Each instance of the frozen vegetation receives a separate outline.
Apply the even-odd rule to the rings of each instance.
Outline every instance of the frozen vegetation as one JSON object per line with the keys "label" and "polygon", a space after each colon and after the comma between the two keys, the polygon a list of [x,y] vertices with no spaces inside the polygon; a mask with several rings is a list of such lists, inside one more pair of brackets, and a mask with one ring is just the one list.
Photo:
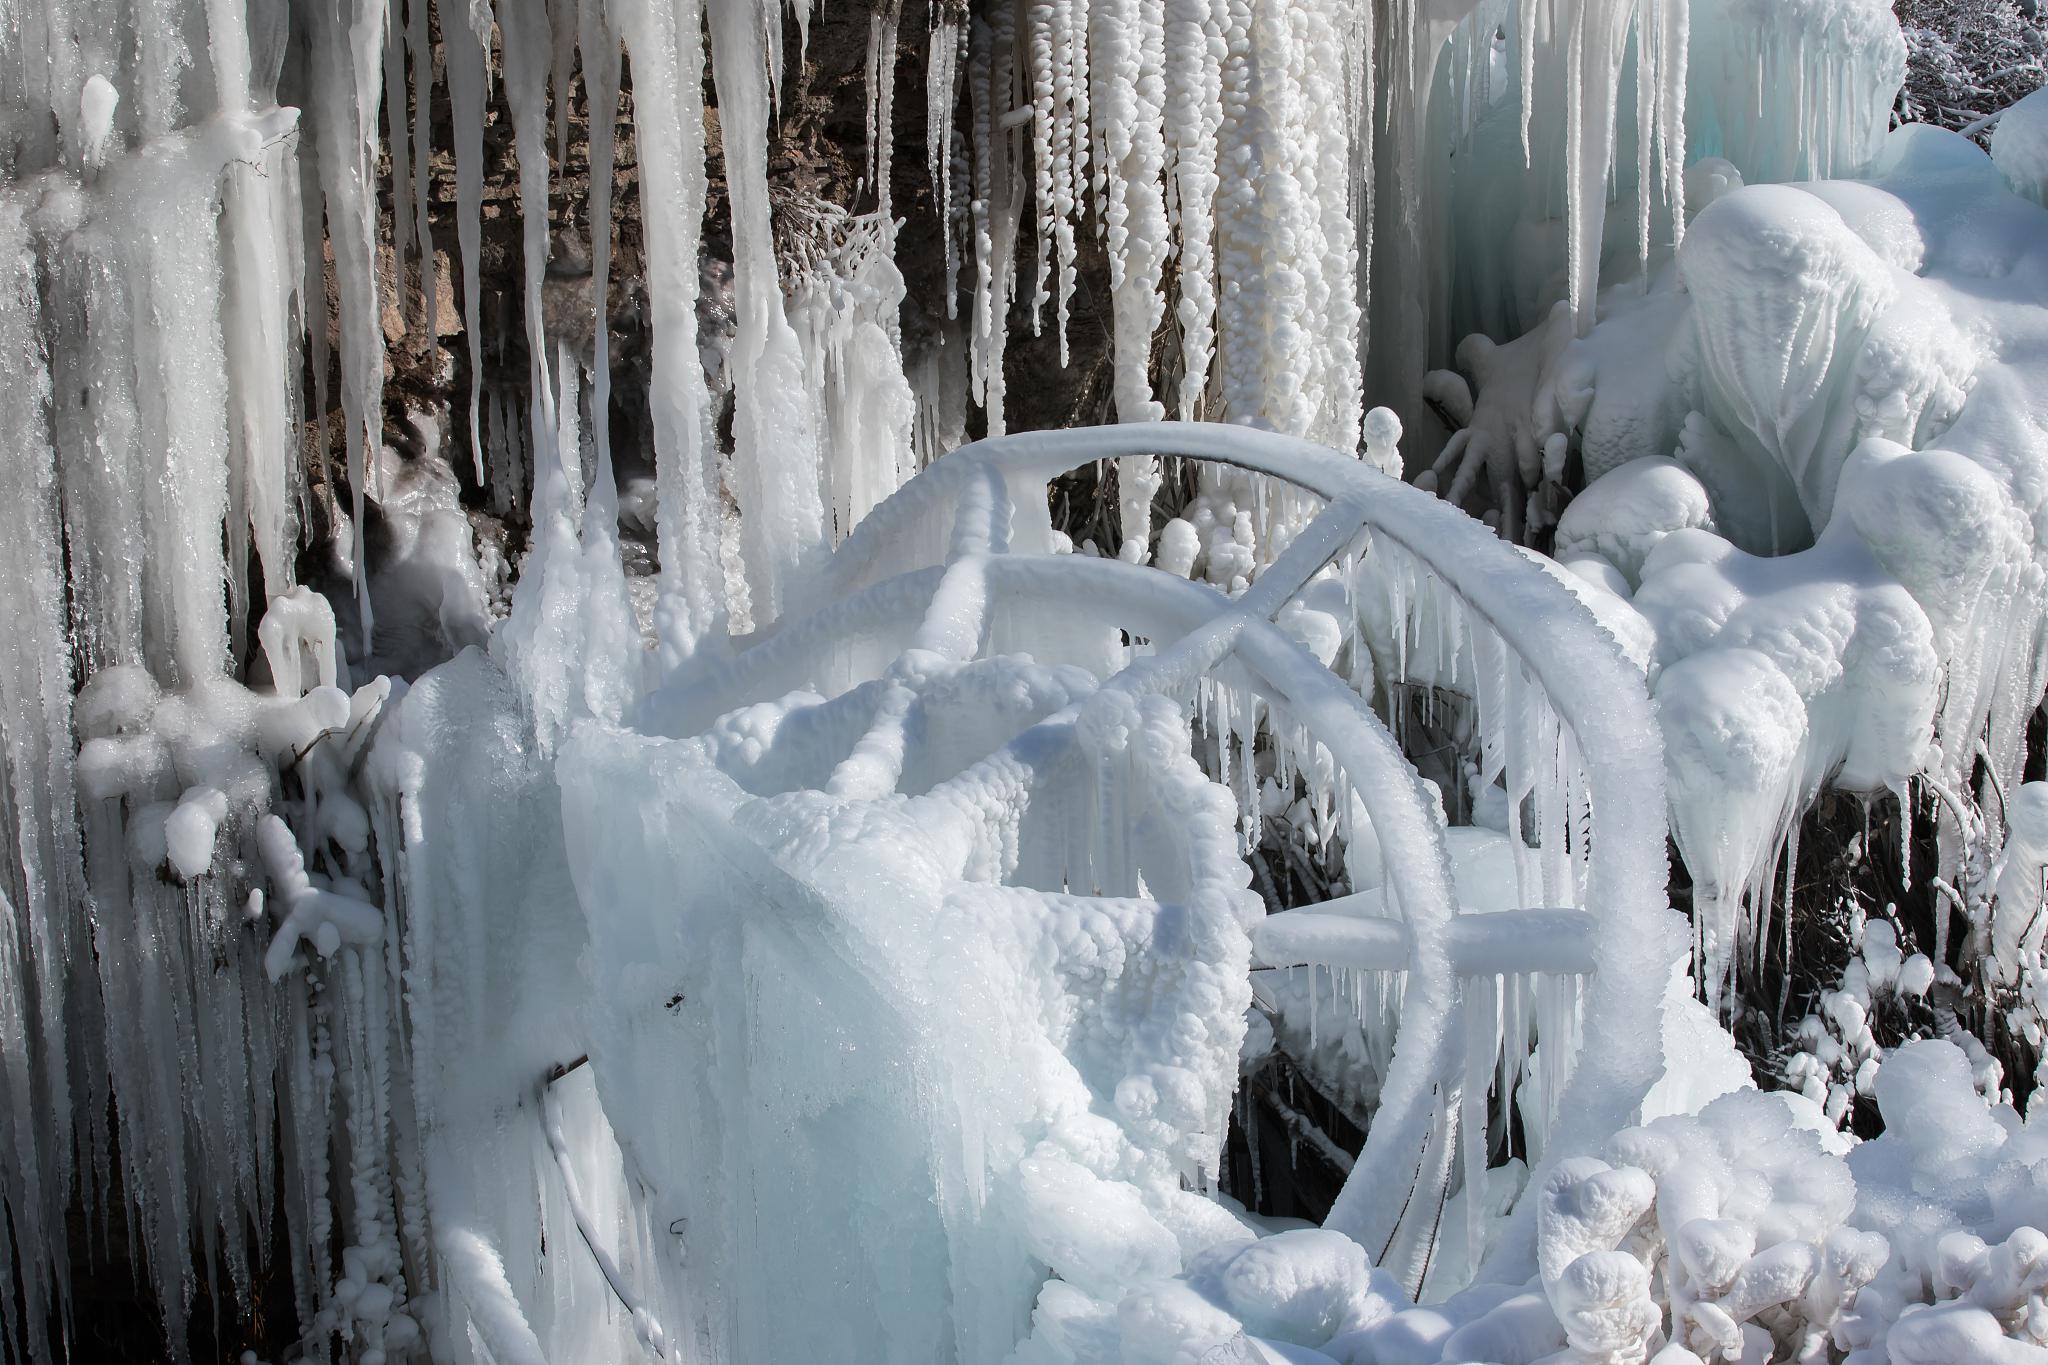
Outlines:
{"label": "frozen vegetation", "polygon": [[[1098,1365],[1852,1365],[2048,1362],[2048,1062],[2048,794],[2031,730],[2048,680],[2048,102],[2032,1],[1912,5],[1907,28],[1880,0],[1003,0],[871,5],[859,202],[796,197],[777,179],[775,130],[816,24],[808,0],[0,0],[0,1361],[91,1358],[73,1307],[115,1239],[181,1360],[286,1285],[297,1321],[259,1343],[279,1360]],[[647,452],[616,447],[611,231],[578,257],[551,230],[574,122],[587,171],[573,220],[610,225],[628,88],[644,302]],[[1008,431],[1018,342],[1103,329],[1111,426]],[[1895,822],[1897,903],[1796,883],[1820,801]],[[517,159],[517,307],[480,310],[487,132]],[[896,123],[919,88],[939,300],[910,300]],[[1263,1215],[1262,1122],[1344,1179],[1319,1227]],[[463,333],[452,403],[396,413],[388,357],[408,327]],[[453,157],[455,240],[433,241],[429,164]],[[1322,1103],[1309,1113],[1251,1081],[1283,1063]],[[897,80],[903,33],[923,25],[928,69]],[[516,566],[480,525],[526,528]],[[485,351],[528,371],[487,387]]]}

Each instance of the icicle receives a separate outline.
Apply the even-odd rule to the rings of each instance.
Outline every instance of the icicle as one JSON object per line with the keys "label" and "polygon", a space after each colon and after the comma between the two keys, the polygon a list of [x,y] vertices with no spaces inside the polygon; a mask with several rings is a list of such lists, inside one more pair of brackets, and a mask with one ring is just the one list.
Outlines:
{"label": "icicle", "polygon": [[[1093,122],[1091,75],[1092,59],[1088,42],[1088,13],[1090,0],[1065,0],[1064,25],[1071,94],[1068,111],[1060,116],[1066,124],[1065,153],[1070,175],[1070,186],[1062,203],[1068,205],[1066,212],[1077,225],[1092,191],[1099,191],[1102,159],[1096,152],[1096,132]],[[1062,288],[1070,297],[1074,287],[1063,269]],[[1099,192],[1094,201],[1098,214],[1098,233],[1101,226]]]}
{"label": "icicle", "polygon": [[394,13],[384,25],[383,94],[385,125],[384,145],[388,148],[392,166],[390,182],[393,208],[392,223],[393,277],[402,299],[404,292],[406,258],[414,223],[409,110],[408,106],[403,27]]}
{"label": "icicle", "polygon": [[1466,1269],[1468,1276],[1477,1269],[1485,1251],[1484,1238],[1487,1211],[1484,1195],[1489,1154],[1488,1146],[1487,1109],[1489,1082],[1500,1046],[1500,1009],[1497,980],[1492,977],[1465,978],[1462,991],[1464,1020],[1463,1073],[1460,1090],[1462,1109],[1459,1124],[1466,1213]]}
{"label": "icicle", "polygon": [[877,197],[877,213],[881,222],[884,239],[893,255],[895,232],[892,203],[893,109],[899,26],[902,0],[889,0],[871,14],[865,78],[866,90],[866,137],[867,175]]}
{"label": "icicle", "polygon": [[311,64],[313,85],[324,115],[313,122],[319,141],[319,164],[340,298],[342,394],[352,500],[353,551],[362,652],[369,653],[374,622],[368,591],[369,573],[364,551],[366,488],[375,452],[382,446],[383,350],[376,273],[376,199],[371,185],[379,89],[371,56],[382,43],[383,0],[353,0],[354,16],[345,35],[340,28],[340,17],[316,5]]}
{"label": "icicle", "polygon": [[977,19],[970,22],[970,54],[968,80],[970,93],[974,183],[970,201],[970,228],[976,265],[976,279],[970,333],[973,362],[970,373],[976,399],[989,407],[990,435],[1002,434],[1001,415],[989,392],[989,356],[993,327],[997,320],[992,302],[994,261],[992,242],[993,227],[990,198],[994,181],[993,163],[997,155],[992,92],[993,30]]}
{"label": "icicle", "polygon": [[[509,0],[499,17],[503,56],[503,80],[514,129],[519,172],[525,329],[529,361],[529,431],[535,444],[535,482],[537,491],[561,417],[556,410],[556,377],[551,373],[542,286],[550,253],[549,162],[547,151],[547,68],[543,61],[552,48],[540,0]],[[573,451],[555,452],[564,462],[573,458]]]}
{"label": "icicle", "polygon": [[552,94],[552,127],[554,135],[553,165],[566,167],[571,133],[571,88],[576,67],[582,0],[545,0],[549,30],[550,52],[548,79]]}
{"label": "icicle", "polygon": [[969,83],[974,112],[975,188],[971,209],[976,267],[975,307],[970,337],[975,394],[986,410],[989,436],[1005,432],[1003,358],[1007,338],[1008,314],[1016,289],[1015,248],[1024,195],[1016,144],[1020,125],[1011,119],[1016,67],[1016,14],[1012,8],[998,6],[989,25],[973,24]]}
{"label": "icicle", "polygon": [[878,102],[884,77],[882,73],[884,65],[882,56],[885,19],[880,9],[870,12],[868,38],[863,67],[864,119],[864,171],[868,183],[873,186],[877,181],[876,170],[879,150],[878,137]]}
{"label": "icicle", "polygon": [[591,436],[595,447],[598,480],[608,488],[616,487],[610,440],[610,286],[613,178],[621,63],[618,37],[602,4],[585,2],[579,8],[579,37],[589,123],[589,222],[592,259],[591,292],[594,344]]}
{"label": "icicle", "polygon": [[1216,305],[1214,226],[1214,201],[1217,190],[1217,135],[1222,122],[1222,31],[1213,0],[1167,0],[1164,62],[1165,106],[1163,124],[1169,144],[1178,242],[1178,320],[1182,338],[1182,372],[1175,411],[1179,420],[1192,421],[1208,376],[1213,349]]}
{"label": "icicle", "polygon": [[432,96],[434,57],[429,18],[430,0],[408,0],[406,12],[406,44],[412,66],[411,162],[413,175],[411,197],[416,219],[410,231],[418,250],[422,288],[420,320],[431,334],[438,307],[438,275],[431,229]]}
{"label": "icicle", "polygon": [[[235,549],[251,535],[261,566],[263,600],[284,592],[291,581],[289,491],[294,486],[300,448],[292,399],[295,359],[289,308],[297,286],[288,239],[298,214],[297,181],[290,167],[290,150],[281,136],[264,143],[251,158],[232,158],[225,169],[222,208],[222,260],[235,263],[223,272],[226,361],[233,407],[233,483],[228,566],[232,583],[241,584],[247,559]],[[246,593],[238,592],[230,604],[238,630],[247,613]]]}
{"label": "icicle", "polygon": [[1546,23],[1550,12],[1543,0],[1517,0],[1516,44],[1519,60],[1519,121],[1522,155],[1525,168],[1532,164],[1531,123],[1536,94],[1536,60],[1540,39],[1538,30],[1539,16]]}
{"label": "icicle", "polygon": [[874,175],[883,239],[889,254],[893,257],[897,228],[893,211],[892,188],[892,161],[894,145],[894,126],[893,115],[898,34],[902,0],[890,0],[886,9],[882,41],[882,60],[878,62],[876,74],[880,84],[878,104]]}
{"label": "icicle", "polygon": [[[1056,93],[1064,72],[1056,70],[1056,48],[1063,58],[1067,35],[1057,22],[1065,6],[1058,0],[1033,0],[1026,12],[1029,108],[1033,130],[1036,273],[1030,302],[1034,334],[1039,327],[1042,307],[1049,296],[1047,282],[1053,256],[1057,202],[1053,185],[1056,162],[1054,122]],[[1066,365],[1064,311],[1060,318],[1060,364]]]}
{"label": "icicle", "polygon": [[1606,190],[1614,156],[1616,105],[1626,31],[1633,17],[1635,0],[1576,0],[1570,16],[1565,76],[1566,122],[1565,184],[1566,188],[1567,299],[1580,336],[1591,330],[1597,291]]}
{"label": "icicle", "polygon": [[[733,470],[741,509],[741,535],[756,626],[766,625],[779,615],[785,598],[825,537],[817,436],[801,383],[802,361],[798,342],[785,317],[771,230],[766,174],[769,92],[761,78],[769,64],[756,5],[712,4],[709,16],[721,118],[720,129],[732,201],[738,331],[730,358],[735,397]],[[779,12],[780,0],[760,0],[770,12]]]}
{"label": "icicle", "polygon": [[927,168],[934,191],[934,202],[945,250],[945,315],[949,320],[957,316],[953,285],[957,249],[953,225],[954,203],[952,182],[954,119],[959,93],[961,51],[965,38],[960,16],[945,0],[930,0],[926,84],[926,136]]}
{"label": "icicle", "polygon": [[489,82],[486,58],[492,28],[487,0],[475,0],[469,11],[469,23],[443,24],[446,75],[452,114],[457,194],[457,230],[461,261],[464,329],[468,352],[470,386],[469,425],[474,467],[479,482],[486,481],[482,425],[483,347],[480,300],[481,221],[484,166],[482,137]]}
{"label": "icicle", "polygon": [[1147,376],[1152,338],[1165,309],[1161,283],[1168,239],[1163,189],[1163,25],[1161,0],[1096,0],[1090,6],[1091,119],[1109,159],[1104,168],[1106,209],[1104,213],[1114,320],[1115,397],[1119,421],[1157,420],[1164,412],[1153,397]]}
{"label": "icicle", "polygon": [[657,515],[662,598],[657,625],[669,665],[692,653],[704,639],[724,633],[726,588],[720,558],[720,499],[703,372],[697,342],[698,259],[705,199],[702,14],[697,0],[671,4],[628,0],[619,7],[619,23],[632,57],[641,200],[646,221],[648,288],[652,312],[653,374],[649,387],[657,465]]}

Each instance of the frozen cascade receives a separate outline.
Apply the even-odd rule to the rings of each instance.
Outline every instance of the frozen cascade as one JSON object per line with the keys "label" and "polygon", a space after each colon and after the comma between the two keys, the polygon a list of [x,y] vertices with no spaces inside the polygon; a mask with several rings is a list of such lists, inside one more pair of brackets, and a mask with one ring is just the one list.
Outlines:
{"label": "frozen cascade", "polygon": [[[1583,0],[1357,6],[1260,0],[1070,0],[934,14],[932,169],[950,201],[952,92],[967,87],[968,382],[1002,432],[1003,356],[1027,223],[1040,261],[1028,308],[1065,328],[1085,232],[1109,252],[1117,416],[1230,419],[992,440],[916,470],[953,369],[906,369],[887,167],[896,5],[876,17],[873,217],[829,219],[824,248],[789,272],[776,260],[765,164],[782,40],[780,5],[481,2],[445,26],[468,346],[481,359],[478,225],[493,46],[520,150],[529,385],[471,388],[473,454],[501,510],[531,492],[533,537],[509,621],[417,684],[355,677],[325,598],[296,588],[299,346],[326,384],[323,234],[334,250],[357,619],[369,635],[368,502],[402,518],[382,454],[379,121],[392,129],[394,250],[434,269],[424,215],[433,73],[425,5],[299,5],[297,38],[235,4],[39,4],[0,69],[11,131],[0,164],[0,483],[17,526],[1,551],[0,735],[7,794],[0,985],[6,1351],[50,1359],[69,1207],[126,1219],[179,1355],[203,1262],[245,1312],[266,1254],[289,1256],[308,1343],[362,1359],[1002,1359],[1045,1365],[1209,1350],[1425,1354],[1643,1359],[1668,1307],[1675,1350],[1754,1354],[1759,1326],[1914,1361],[2005,1338],[2033,1243],[1959,1205],[1938,1278],[1877,1278],[1911,1126],[1846,1167],[1774,1096],[1731,1096],[1631,1127],[1692,993],[1662,888],[1665,807],[1699,888],[1695,973],[1708,996],[1771,936],[1758,918],[1800,810],[1821,785],[1939,789],[1945,861],[1961,859],[1976,759],[2011,790],[2042,683],[2038,210],[2006,191],[2030,164],[2016,139],[1994,165],[1948,136],[1878,129],[1897,33],[1875,5]],[[1586,494],[1563,566],[1516,554],[1459,512],[1397,485],[1399,422],[1362,406],[1366,276],[1417,290],[1392,367],[1435,363],[1479,253],[1420,254],[1442,157],[1492,138],[1508,177],[1520,322],[1561,319],[1496,367],[1543,416],[1503,426],[1519,477],[1589,431],[1679,457]],[[646,650],[619,558],[604,328],[589,359],[541,327],[550,166],[575,72],[605,125],[622,41],[632,62],[653,323],[660,597]],[[1377,1114],[1329,1229],[1264,1238],[1206,1195],[1234,1089],[1253,962],[1284,972],[1267,1029],[1369,1081]],[[714,425],[696,356],[706,22],[736,219],[736,481],[754,635],[729,639]],[[1245,858],[1278,825],[1345,847],[1349,895],[1263,919]],[[1120,462],[1125,564],[1058,552],[1045,482],[1095,458]],[[1431,792],[1402,757],[1401,730],[1470,708],[1470,791]],[[1949,1055],[1914,1053],[1879,1094],[1899,1112],[1978,1103]],[[1997,883],[2019,903],[2041,842],[2027,791]],[[1787,494],[1767,544],[1725,491],[1759,470]],[[1153,536],[1161,455],[1199,463],[1195,498]],[[2009,904],[1988,925],[1998,968],[2016,979],[2037,944]],[[306,71],[303,138],[271,89],[283,67]],[[2034,1140],[2002,1115],[1972,1128],[1970,1154]],[[1738,182],[1854,170],[1876,182],[1736,189]],[[596,134],[592,221],[608,221],[609,139]],[[1170,315],[1179,369],[1150,363]],[[1461,802],[1501,827],[1444,826]],[[1512,1129],[1528,1161],[1488,1164]]]}
{"label": "frozen cascade", "polygon": [[880,217],[843,215],[817,207],[813,239],[804,243],[805,258],[797,266],[789,287],[788,317],[800,345],[807,381],[805,392],[815,398],[811,423],[818,436],[824,504],[833,541],[841,540],[868,512],[916,470],[912,431],[918,408],[901,353],[898,320],[905,293],[902,276],[892,260],[889,227]]}
{"label": "frozen cascade", "polygon": [[[1422,416],[1423,375],[1473,329],[1518,335],[1543,319],[1554,301],[1565,300],[1580,333],[1591,327],[1602,261],[1616,247],[1607,206],[1616,197],[1637,199],[1627,243],[1645,256],[1667,220],[1674,236],[1682,231],[1680,178],[1686,159],[1689,0],[1405,0],[1390,25],[1383,85],[1384,125],[1373,137],[1370,390],[1412,423]],[[1507,326],[1495,321],[1504,302],[1513,310]],[[1728,92],[1755,90],[1746,80]]]}
{"label": "frozen cascade", "polygon": [[[1906,48],[1891,6],[1879,0],[1690,0],[1694,6],[1692,77],[1687,112],[1695,155],[1723,156],[1751,183],[1851,177],[1865,172],[1878,155],[1895,93],[1904,80]],[[1734,91],[1756,92],[1754,98],[1730,98]]]}
{"label": "frozen cascade", "polygon": [[[0,1241],[6,1264],[21,1267],[21,1310],[31,1326],[29,1349],[49,1348],[42,1324],[47,1308],[65,1293],[65,1263],[36,1252],[61,1236],[74,1151],[70,1061],[65,1039],[66,1010],[90,1006],[90,995],[73,1004],[75,986],[88,986],[64,908],[83,880],[70,827],[37,820],[34,805],[18,803],[7,831],[9,885],[0,895],[0,1103],[7,1105],[9,1157],[0,1164],[0,1185],[10,1217]],[[25,533],[8,537],[1,568],[19,631],[0,674],[0,704],[5,706],[6,773],[23,788],[40,787],[62,801],[72,785],[67,664],[62,620],[57,611],[62,582],[52,447],[41,417],[48,388],[36,335],[35,253],[22,203],[0,200],[0,266],[6,273],[0,296],[0,417],[8,434],[0,457],[9,505],[29,514]],[[104,1138],[96,1134],[94,1176],[105,1170]],[[104,1096],[100,1084],[85,1091],[87,1103]]]}
{"label": "frozen cascade", "polygon": [[[165,1305],[186,1303],[195,1246],[217,1251],[234,1278],[224,1292],[247,1300],[248,1220],[266,1227],[276,1158],[267,1116],[285,1029],[282,1002],[259,992],[224,888],[130,881],[122,822],[107,817],[104,798],[135,787],[139,847],[184,865],[210,860],[209,836],[237,775],[207,756],[204,724],[147,757],[114,782],[72,756],[103,727],[146,722],[155,701],[131,685],[110,714],[73,695],[75,664],[135,679],[145,666],[176,686],[203,692],[247,645],[239,636],[251,548],[268,590],[289,585],[299,444],[292,360],[298,337],[299,207],[293,112],[270,104],[281,49],[253,44],[234,6],[153,9],[130,44],[113,47],[90,8],[41,11],[3,81],[10,107],[33,108],[56,137],[12,141],[0,194],[0,257],[5,273],[4,356],[11,526],[1,579],[14,623],[0,685],[8,816],[0,979],[10,1136],[0,1171],[8,1212],[7,1350],[50,1358],[46,1329],[66,1301],[63,1219],[77,1190],[90,1217],[111,1217],[109,1097],[118,1098],[119,1149],[139,1263]],[[200,989],[216,950],[237,965],[218,989]],[[188,106],[180,70],[190,65],[200,100]]]}

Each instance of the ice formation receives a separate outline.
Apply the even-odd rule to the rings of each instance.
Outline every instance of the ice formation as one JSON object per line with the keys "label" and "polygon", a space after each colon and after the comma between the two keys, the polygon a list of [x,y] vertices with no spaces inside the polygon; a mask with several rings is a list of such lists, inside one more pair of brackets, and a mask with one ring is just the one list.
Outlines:
{"label": "ice formation", "polygon": [[[49,1359],[67,1344],[67,1218],[124,1219],[179,1356],[200,1285],[247,1308],[266,1257],[287,1258],[306,1350],[361,1360],[1433,1361],[2038,1360],[2047,1347],[2048,1184],[1982,1046],[1875,1043],[1874,1001],[1944,999],[1953,928],[2015,1000],[2048,1000],[2040,923],[2048,800],[2022,777],[2027,718],[2042,698],[2048,237],[2039,95],[2005,115],[1989,158],[1954,134],[1883,126],[1902,61],[1897,26],[1875,0],[1073,0],[929,9],[928,159],[963,297],[956,353],[907,349],[890,164],[899,3],[872,11],[867,213],[770,201],[769,146],[787,34],[774,0],[481,0],[439,13],[470,375],[470,461],[498,511],[527,506],[533,540],[498,623],[454,481],[398,448],[446,443],[431,418],[386,443],[382,281],[435,258],[428,207],[436,31],[425,3],[83,3],[16,7],[0,59],[0,594],[0,760],[8,815],[0,909],[0,1354]],[[1708,1009],[1791,937],[1768,917],[1802,812],[1825,785],[1869,794],[1917,785],[1940,799],[1941,944],[1929,959],[1873,918],[1803,1036],[1802,1093],[1759,1094]],[[622,53],[630,64],[652,332],[653,583],[627,581],[605,327],[549,327],[549,198],[574,83],[590,105],[593,221],[608,222]],[[1277,1045],[1368,1121],[1326,1222],[1272,1234],[1213,1195],[1244,1056]],[[1003,434],[1010,327],[1069,327],[1091,232],[1106,256],[1115,429]],[[485,123],[497,99],[517,145],[527,382],[485,388],[479,288]],[[731,217],[732,336],[708,378],[702,353],[708,72]],[[1079,554],[1050,521],[1047,484],[1096,462],[1115,470],[1119,544]],[[1268,826],[1343,870],[1341,894],[1271,914],[1253,887]],[[342,528],[326,596],[298,583],[304,412],[324,413],[332,359],[343,428],[312,422],[321,523]],[[1425,780],[1408,729],[1462,725],[1458,763]],[[1694,880],[1692,949],[1665,895],[1667,828]],[[1855,1095],[1876,1101],[1886,1135],[1850,1150],[1834,1125]],[[611,245],[597,234],[590,298],[605,299]],[[1507,543],[1554,533],[1555,563]],[[963,446],[969,394],[990,437]],[[731,393],[728,451],[709,385]]]}
{"label": "ice formation", "polygon": [[[1650,478],[1625,465],[1588,490],[1604,501],[1560,526],[1559,546],[1581,565],[1599,551],[1577,524],[1606,526],[1605,510],[1651,522],[1642,533],[1610,540],[1607,555],[1658,638],[1652,672],[1673,771],[1675,829],[1689,864],[1725,904],[1765,900],[1792,823],[1823,782],[1863,791],[1901,790],[1921,772],[1950,789],[1964,787],[1982,735],[1998,782],[2017,781],[2015,726],[2041,680],[2035,495],[2012,461],[2009,361],[1992,360],[2035,326],[2026,312],[1989,316],[1971,293],[1988,271],[2022,288],[2041,240],[2030,210],[2003,192],[1988,161],[1923,129],[1903,129],[1885,147],[1874,183],[1738,189],[1703,209],[1677,258],[1700,349],[1697,369],[1671,377],[1692,407],[1674,441],[1663,510],[1607,482]],[[1766,488],[1764,520],[1729,520],[1760,482]],[[1764,927],[1751,920],[1737,936],[1761,952]],[[1768,355],[1755,337],[1782,338]]]}

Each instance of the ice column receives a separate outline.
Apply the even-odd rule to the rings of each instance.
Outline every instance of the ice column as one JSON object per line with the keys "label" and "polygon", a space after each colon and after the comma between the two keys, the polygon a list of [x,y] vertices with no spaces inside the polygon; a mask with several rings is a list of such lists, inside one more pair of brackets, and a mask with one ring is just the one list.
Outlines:
{"label": "ice column", "polygon": [[657,462],[657,511],[662,598],[658,626],[669,662],[693,651],[706,636],[723,633],[725,590],[718,550],[719,498],[715,452],[707,425],[707,398],[697,344],[698,260],[705,192],[702,86],[703,71],[702,12],[697,0],[668,5],[651,0],[628,0],[615,11],[633,63],[635,118],[640,165],[653,336],[651,402]]}
{"label": "ice column", "polygon": [[817,437],[803,383],[801,350],[784,313],[771,224],[766,177],[770,63],[762,4],[779,17],[780,0],[711,4],[709,15],[725,162],[731,191],[738,329],[730,360],[735,388],[733,475],[742,515],[741,537],[756,625],[765,625],[779,614],[784,597],[825,537]]}

